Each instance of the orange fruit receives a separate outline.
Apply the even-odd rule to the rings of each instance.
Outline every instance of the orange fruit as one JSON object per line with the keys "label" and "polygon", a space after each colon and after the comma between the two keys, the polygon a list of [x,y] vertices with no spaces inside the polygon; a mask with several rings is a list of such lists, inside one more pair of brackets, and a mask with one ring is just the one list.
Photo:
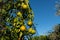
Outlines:
{"label": "orange fruit", "polygon": [[17,12],[18,17],[19,16],[22,16],[22,13],[21,12]]}
{"label": "orange fruit", "polygon": [[33,23],[30,19],[27,24],[30,26],[32,26]]}
{"label": "orange fruit", "polygon": [[37,32],[33,29],[31,33],[34,34]]}
{"label": "orange fruit", "polygon": [[25,4],[23,3],[22,3],[22,8],[25,9],[29,7]]}
{"label": "orange fruit", "polygon": [[31,33],[32,32],[32,28],[29,28],[28,31],[29,32]]}
{"label": "orange fruit", "polygon": [[25,25],[22,25],[20,28],[21,31],[25,31],[26,29]]}
{"label": "orange fruit", "polygon": [[34,34],[37,32],[32,28],[29,28],[28,31],[29,33]]}

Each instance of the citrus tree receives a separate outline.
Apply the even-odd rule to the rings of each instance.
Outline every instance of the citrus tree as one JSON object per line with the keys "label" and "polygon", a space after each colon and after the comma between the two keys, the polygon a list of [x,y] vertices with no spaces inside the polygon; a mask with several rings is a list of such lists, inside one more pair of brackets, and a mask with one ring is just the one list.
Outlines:
{"label": "citrus tree", "polygon": [[34,15],[29,3],[29,0],[0,0],[0,40],[22,40],[31,38],[32,35],[36,33],[36,31],[34,27],[33,18],[34,20]]}

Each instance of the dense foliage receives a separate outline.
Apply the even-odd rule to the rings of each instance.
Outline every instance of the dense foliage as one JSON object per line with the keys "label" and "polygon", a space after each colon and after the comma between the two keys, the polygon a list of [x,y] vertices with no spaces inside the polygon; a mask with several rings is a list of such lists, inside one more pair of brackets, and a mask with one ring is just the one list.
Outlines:
{"label": "dense foliage", "polygon": [[29,39],[31,35],[32,37],[33,33],[34,35],[36,31],[35,32],[33,20],[34,19],[34,15],[29,3],[29,0],[0,0],[0,40],[24,40],[25,38]]}

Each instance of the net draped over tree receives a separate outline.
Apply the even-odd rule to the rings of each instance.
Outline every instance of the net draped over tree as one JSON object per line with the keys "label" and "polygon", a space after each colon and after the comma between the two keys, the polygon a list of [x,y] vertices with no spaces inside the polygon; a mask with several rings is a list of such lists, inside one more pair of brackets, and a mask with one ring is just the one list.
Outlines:
{"label": "net draped over tree", "polygon": [[31,36],[36,33],[36,32],[33,21],[34,19],[34,14],[30,6],[29,1],[30,0],[0,0],[0,40],[23,40],[27,38],[29,38],[27,39],[32,38],[29,36]]}

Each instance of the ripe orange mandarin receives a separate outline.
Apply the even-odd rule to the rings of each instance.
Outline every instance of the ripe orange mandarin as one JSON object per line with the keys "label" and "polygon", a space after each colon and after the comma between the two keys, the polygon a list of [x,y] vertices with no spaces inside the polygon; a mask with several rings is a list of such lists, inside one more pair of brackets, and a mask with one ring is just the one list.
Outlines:
{"label": "ripe orange mandarin", "polygon": [[34,34],[37,32],[33,29],[31,33]]}
{"label": "ripe orange mandarin", "polygon": [[22,25],[20,28],[21,31],[25,31],[26,29],[25,25]]}
{"label": "ripe orange mandarin", "polygon": [[32,28],[29,28],[28,31],[29,32],[31,33],[32,32]]}
{"label": "ripe orange mandarin", "polygon": [[22,3],[22,8],[25,9],[29,7],[25,4],[23,3]]}
{"label": "ripe orange mandarin", "polygon": [[20,12],[18,12],[17,15],[20,16],[23,14]]}
{"label": "ripe orange mandarin", "polygon": [[33,23],[30,19],[27,24],[28,24],[30,27]]}

